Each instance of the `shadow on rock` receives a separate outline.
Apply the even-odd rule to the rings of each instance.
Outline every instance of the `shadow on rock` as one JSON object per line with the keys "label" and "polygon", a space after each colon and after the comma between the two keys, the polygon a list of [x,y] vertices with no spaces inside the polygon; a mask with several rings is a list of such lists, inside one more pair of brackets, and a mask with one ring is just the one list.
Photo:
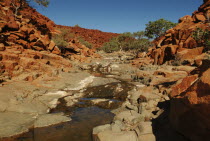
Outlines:
{"label": "shadow on rock", "polygon": [[184,137],[180,134],[175,131],[170,124],[169,118],[170,108],[170,101],[168,100],[169,101],[159,102],[157,106],[161,109],[165,110],[164,111],[162,114],[155,119],[152,120],[152,122],[153,132],[156,138],[156,141],[190,141]]}

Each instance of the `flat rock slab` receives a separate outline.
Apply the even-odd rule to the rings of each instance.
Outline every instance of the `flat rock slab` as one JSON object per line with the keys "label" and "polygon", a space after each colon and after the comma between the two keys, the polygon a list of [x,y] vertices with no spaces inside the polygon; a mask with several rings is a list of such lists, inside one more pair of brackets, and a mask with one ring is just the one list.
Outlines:
{"label": "flat rock slab", "polygon": [[0,113],[0,138],[3,137],[9,137],[11,136],[20,134],[28,131],[30,127],[31,128],[32,128],[36,117],[33,116],[35,115],[26,114],[22,114],[14,112],[6,112],[4,113]]}
{"label": "flat rock slab", "polygon": [[59,123],[66,122],[71,120],[71,118],[67,117],[62,113],[50,114],[39,115],[29,114],[25,114],[13,112],[4,112],[0,113],[0,138],[7,137],[9,137],[21,134],[29,131],[30,128],[46,127],[47,126],[54,125]]}
{"label": "flat rock slab", "polygon": [[61,113],[56,113],[58,114],[50,114],[40,115],[37,120],[36,120],[34,124],[34,128],[43,127],[44,127],[60,123],[65,122],[71,121],[71,118],[69,117],[67,117]]}

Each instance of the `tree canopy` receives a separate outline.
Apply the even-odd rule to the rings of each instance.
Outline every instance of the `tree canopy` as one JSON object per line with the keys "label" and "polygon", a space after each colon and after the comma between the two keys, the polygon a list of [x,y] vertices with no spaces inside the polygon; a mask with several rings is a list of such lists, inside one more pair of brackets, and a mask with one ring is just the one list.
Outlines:
{"label": "tree canopy", "polygon": [[163,35],[164,35],[165,32],[169,29],[175,26],[177,24],[170,21],[166,20],[162,18],[163,19],[161,19],[154,21],[149,21],[148,25],[147,23],[146,25],[145,34],[147,37],[152,39],[153,38],[157,38]]}
{"label": "tree canopy", "polygon": [[136,53],[139,52],[147,51],[148,47],[151,46],[151,42],[146,38],[145,37],[144,31],[137,31],[139,32],[129,33],[131,32],[126,32],[118,36],[111,39],[110,42],[105,43],[101,49],[105,51],[106,52],[110,52],[122,50],[125,51],[131,51]]}

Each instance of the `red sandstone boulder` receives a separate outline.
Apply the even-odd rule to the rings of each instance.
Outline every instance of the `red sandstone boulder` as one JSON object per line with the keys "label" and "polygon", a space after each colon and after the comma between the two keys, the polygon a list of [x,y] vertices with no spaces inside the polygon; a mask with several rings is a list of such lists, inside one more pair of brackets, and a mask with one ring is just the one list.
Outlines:
{"label": "red sandstone boulder", "polygon": [[192,75],[187,77],[183,79],[181,83],[173,87],[170,95],[172,98],[171,102],[170,121],[174,128],[183,135],[190,140],[195,141],[208,141],[210,138],[210,113],[209,115],[210,107],[210,69],[209,65],[204,64],[200,67],[201,71],[199,75]]}
{"label": "red sandstone boulder", "polygon": [[196,47],[198,48],[190,49],[182,49],[178,50],[176,55],[177,59],[181,60],[179,61],[188,60],[194,60],[196,56],[198,56],[202,54],[204,47]]}
{"label": "red sandstone boulder", "polygon": [[150,85],[155,85],[166,84],[171,82],[175,82],[174,83],[179,80],[182,79],[188,75],[187,72],[183,71],[172,71],[160,69],[160,70],[155,71],[153,75],[152,81],[151,81]]}
{"label": "red sandstone boulder", "polygon": [[193,76],[188,76],[183,79],[181,83],[177,85],[172,87],[172,91],[170,95],[171,97],[175,97],[182,93],[183,92],[184,92],[198,80],[198,75],[191,75]]}

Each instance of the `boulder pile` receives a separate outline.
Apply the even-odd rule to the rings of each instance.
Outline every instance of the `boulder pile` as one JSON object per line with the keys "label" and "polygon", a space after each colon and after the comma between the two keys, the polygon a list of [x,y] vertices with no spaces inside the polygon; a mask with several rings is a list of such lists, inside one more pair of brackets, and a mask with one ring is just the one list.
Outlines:
{"label": "boulder pile", "polygon": [[55,27],[56,27],[56,24],[48,18],[42,15],[28,5],[25,1],[21,1],[13,0],[14,1],[1,0],[0,3],[0,80],[2,81],[9,80],[14,77],[20,76],[18,79],[31,81],[45,74],[52,76],[58,70],[67,71],[71,68],[71,64],[69,60],[63,57],[70,56],[69,59],[83,61],[87,60],[87,57],[96,57],[94,51],[81,44],[75,39],[71,39],[69,42],[69,46],[65,48],[60,48],[56,45],[52,39],[52,34],[59,34]]}

